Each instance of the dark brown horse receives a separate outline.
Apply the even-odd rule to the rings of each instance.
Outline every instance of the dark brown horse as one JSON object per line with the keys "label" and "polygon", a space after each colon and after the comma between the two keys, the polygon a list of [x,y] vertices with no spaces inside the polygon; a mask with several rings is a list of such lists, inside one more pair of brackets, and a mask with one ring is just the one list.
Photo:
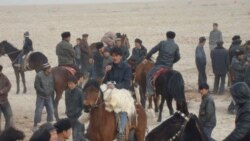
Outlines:
{"label": "dark brown horse", "polygon": [[[11,44],[7,41],[2,41],[0,44],[0,57],[6,54],[10,59],[12,63],[12,65],[15,75],[16,79],[17,89],[16,93],[18,94],[20,91],[20,77],[21,75],[23,86],[23,93],[26,93],[27,90],[26,85],[25,74],[23,69],[20,69],[14,66],[14,62],[16,62],[18,58],[17,58],[21,52],[22,51],[18,49]],[[40,69],[41,71],[42,65],[43,63],[48,61],[47,58],[48,57],[46,57],[41,60],[36,60],[36,62],[35,66],[30,66],[31,71],[33,69],[34,69],[38,72]],[[39,52],[35,52],[35,54],[40,54]]]}
{"label": "dark brown horse", "polygon": [[[103,97],[103,94],[101,90],[98,82],[94,80],[89,80],[86,84],[83,90],[84,98],[84,108],[86,112],[90,112],[90,120],[86,136],[89,140],[94,141],[112,141],[114,140],[117,133],[116,122],[115,116],[113,112],[109,112],[105,110],[105,105]],[[146,129],[147,129],[147,119],[146,114],[142,106],[140,105],[136,105],[135,104],[138,117],[137,116],[138,120],[137,124],[127,125],[126,136],[126,141],[136,139],[136,141],[144,141]],[[130,140],[128,136],[129,131],[133,131],[132,130],[134,131],[134,135],[130,135],[133,137]]]}
{"label": "dark brown horse", "polygon": [[197,117],[196,116],[196,115],[191,114],[187,116],[184,114],[180,112],[176,112],[174,115],[155,128],[151,131],[150,131],[146,137],[146,141],[208,141],[208,140]]}

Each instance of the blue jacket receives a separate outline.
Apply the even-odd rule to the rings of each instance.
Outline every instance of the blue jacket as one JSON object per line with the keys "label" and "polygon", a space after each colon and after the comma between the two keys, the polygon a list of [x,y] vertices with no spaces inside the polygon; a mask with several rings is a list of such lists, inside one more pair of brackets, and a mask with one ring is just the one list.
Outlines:
{"label": "blue jacket", "polygon": [[110,81],[116,82],[116,83],[115,87],[119,89],[123,89],[121,88],[128,89],[129,91],[131,84],[132,72],[130,66],[125,62],[123,61],[119,64],[114,64],[113,62],[112,67],[112,69],[106,73],[106,75],[103,82],[106,83]]}
{"label": "blue jacket", "polygon": [[206,66],[206,55],[204,51],[204,47],[203,47],[199,45],[199,46],[196,47],[195,56],[196,65],[199,66],[203,67]]}
{"label": "blue jacket", "polygon": [[146,59],[150,59],[153,54],[157,52],[159,52],[159,54],[156,61],[155,65],[162,65],[171,68],[173,67],[173,64],[180,60],[180,56],[179,49],[178,45],[175,43],[173,39],[168,39],[165,41],[161,41],[160,43],[150,50],[151,51],[147,54]]}

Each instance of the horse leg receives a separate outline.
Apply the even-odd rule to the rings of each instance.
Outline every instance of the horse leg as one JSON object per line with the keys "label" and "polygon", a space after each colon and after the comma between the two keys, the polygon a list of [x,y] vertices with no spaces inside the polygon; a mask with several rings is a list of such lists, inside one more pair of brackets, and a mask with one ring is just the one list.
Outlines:
{"label": "horse leg", "polygon": [[56,96],[55,97],[53,96],[54,111],[54,114],[57,122],[59,119],[58,109],[59,101],[61,98],[63,91],[58,91],[60,92],[56,92]]}
{"label": "horse leg", "polygon": [[148,105],[148,109],[152,109],[152,104],[153,96],[148,96],[148,100],[149,104]]}
{"label": "horse leg", "polygon": [[170,98],[166,98],[167,105],[169,110],[170,115],[173,115],[174,113],[173,107],[172,106],[172,102],[173,98],[172,97]]}
{"label": "horse leg", "polygon": [[141,96],[141,103],[144,109],[145,109],[146,105],[146,94],[142,92],[144,91],[141,90],[141,86],[139,91]]}
{"label": "horse leg", "polygon": [[14,69],[15,77],[16,77],[16,81],[17,89],[16,94],[19,94],[20,90],[20,76],[18,71],[15,67]]}
{"label": "horse leg", "polygon": [[23,93],[26,93],[27,91],[26,82],[25,78],[25,74],[23,70],[20,74],[21,74],[22,81],[24,89],[23,88]]}
{"label": "horse leg", "polygon": [[158,112],[159,110],[159,105],[160,95],[156,95],[154,98],[155,112]]}
{"label": "horse leg", "polygon": [[158,118],[157,122],[161,122],[162,118],[162,112],[165,100],[163,96],[161,99],[161,102],[159,106],[159,111],[160,109]]}

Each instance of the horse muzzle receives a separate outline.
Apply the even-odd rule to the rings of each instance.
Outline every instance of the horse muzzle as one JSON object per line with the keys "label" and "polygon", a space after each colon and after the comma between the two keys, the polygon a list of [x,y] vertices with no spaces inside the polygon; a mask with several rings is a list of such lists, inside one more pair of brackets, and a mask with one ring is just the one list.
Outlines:
{"label": "horse muzzle", "polygon": [[83,108],[85,113],[89,113],[91,110],[91,106],[87,105],[84,105]]}

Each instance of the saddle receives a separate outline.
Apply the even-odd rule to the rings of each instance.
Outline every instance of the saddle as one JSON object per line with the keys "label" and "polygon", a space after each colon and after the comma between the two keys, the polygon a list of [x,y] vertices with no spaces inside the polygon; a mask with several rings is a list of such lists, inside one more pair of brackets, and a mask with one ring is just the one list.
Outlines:
{"label": "saddle", "polygon": [[155,86],[155,82],[158,77],[162,74],[165,73],[171,69],[167,68],[162,68],[164,67],[161,68],[153,74],[153,76],[151,80],[151,83],[154,88]]}

